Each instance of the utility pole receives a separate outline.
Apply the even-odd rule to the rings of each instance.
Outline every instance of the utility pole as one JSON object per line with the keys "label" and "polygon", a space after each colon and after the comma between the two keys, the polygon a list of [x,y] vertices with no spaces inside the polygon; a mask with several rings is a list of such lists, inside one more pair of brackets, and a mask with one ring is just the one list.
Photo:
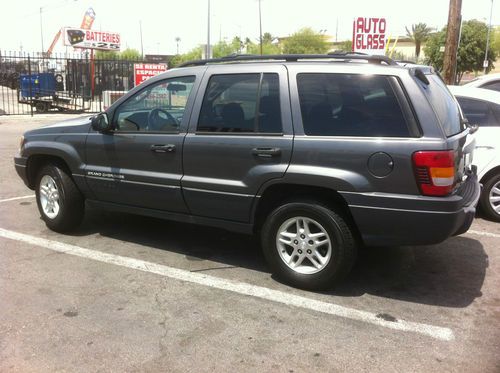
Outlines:
{"label": "utility pole", "polygon": [[42,56],[45,51],[44,48],[43,28],[42,13],[42,7],[39,8],[40,14],[40,25],[41,43],[41,48]]}
{"label": "utility pole", "polygon": [[490,14],[488,30],[487,35],[487,40],[485,54],[483,65],[484,69],[484,74],[488,73],[487,72],[488,66],[489,65],[488,58],[488,52],[490,40],[491,23],[492,19],[493,1],[494,0],[491,0]]}
{"label": "utility pole", "polygon": [[443,77],[447,85],[448,84],[455,84],[456,78],[456,65],[458,46],[458,40],[460,31],[462,0],[450,0],[446,40],[443,67]]}
{"label": "utility pole", "polygon": [[143,42],[142,25],[142,21],[139,21],[140,31],[140,35],[141,51],[141,59],[145,58],[144,57],[143,48]]}
{"label": "utility pole", "polygon": [[207,38],[206,55],[206,59],[208,59],[212,56],[210,56],[211,53],[210,48],[211,50],[210,41],[210,0],[208,0],[208,15],[207,34]]}

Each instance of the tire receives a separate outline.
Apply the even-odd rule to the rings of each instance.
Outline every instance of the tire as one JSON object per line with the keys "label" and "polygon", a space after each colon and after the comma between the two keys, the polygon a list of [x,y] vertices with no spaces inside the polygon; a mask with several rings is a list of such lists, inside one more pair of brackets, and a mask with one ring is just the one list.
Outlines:
{"label": "tire", "polygon": [[73,181],[66,171],[57,165],[53,164],[47,164],[41,168],[37,175],[36,184],[36,195],[37,205],[42,218],[49,229],[58,232],[67,232],[79,226],[83,218],[84,212],[84,200],[82,195]]}
{"label": "tire", "polygon": [[484,184],[480,199],[480,206],[483,213],[490,219],[497,222],[500,222],[500,174],[496,174],[487,179]]}
{"label": "tire", "polygon": [[[275,209],[266,219],[261,234],[262,245],[265,257],[273,273],[288,284],[299,288],[313,290],[320,290],[334,287],[349,273],[355,261],[357,249],[351,228],[339,214],[316,202],[290,202]],[[301,232],[305,235],[297,235],[297,231]],[[279,233],[284,232],[286,236]],[[305,229],[306,224],[309,229]]]}
{"label": "tire", "polygon": [[46,103],[42,102],[37,102],[35,105],[36,111],[40,113],[46,113],[48,110],[48,105]]}

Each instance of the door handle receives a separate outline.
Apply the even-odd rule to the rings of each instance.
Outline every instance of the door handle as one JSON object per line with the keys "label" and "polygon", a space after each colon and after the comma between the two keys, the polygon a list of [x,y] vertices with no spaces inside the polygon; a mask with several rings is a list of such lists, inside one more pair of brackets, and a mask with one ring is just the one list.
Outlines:
{"label": "door handle", "polygon": [[151,145],[150,150],[154,152],[161,153],[171,153],[175,151],[175,145],[171,144],[159,144],[157,145]]}
{"label": "door handle", "polygon": [[272,147],[269,148],[265,147],[258,147],[252,149],[252,154],[257,156],[259,157],[268,158],[276,156],[278,156],[282,153],[280,148]]}

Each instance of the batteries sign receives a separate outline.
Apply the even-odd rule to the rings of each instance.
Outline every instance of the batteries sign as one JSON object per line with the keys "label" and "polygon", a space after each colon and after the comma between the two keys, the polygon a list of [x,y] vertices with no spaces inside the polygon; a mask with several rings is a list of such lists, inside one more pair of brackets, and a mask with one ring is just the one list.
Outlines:
{"label": "batteries sign", "polygon": [[76,48],[90,49],[111,50],[118,51],[120,48],[121,39],[119,33],[88,30],[75,28],[66,28],[64,31],[64,44]]}
{"label": "batteries sign", "polygon": [[386,40],[387,22],[385,18],[379,18],[357,17],[353,23],[353,52],[360,52],[369,54],[384,55],[386,46]]}
{"label": "batteries sign", "polygon": [[161,64],[139,63],[135,63],[134,66],[134,76],[135,86],[139,85],[146,80],[167,70],[166,64]]}

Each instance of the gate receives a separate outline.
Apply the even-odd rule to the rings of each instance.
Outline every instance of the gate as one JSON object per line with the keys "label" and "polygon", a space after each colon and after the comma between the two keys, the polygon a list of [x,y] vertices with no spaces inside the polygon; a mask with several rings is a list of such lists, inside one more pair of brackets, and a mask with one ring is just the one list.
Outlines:
{"label": "gate", "polygon": [[55,55],[47,57],[39,53],[5,52],[0,52],[0,115],[45,113],[53,111],[74,112],[99,112],[104,110],[115,100],[134,86],[134,63],[144,62],[141,60],[103,59],[90,59],[90,53],[84,53],[77,55]]}

